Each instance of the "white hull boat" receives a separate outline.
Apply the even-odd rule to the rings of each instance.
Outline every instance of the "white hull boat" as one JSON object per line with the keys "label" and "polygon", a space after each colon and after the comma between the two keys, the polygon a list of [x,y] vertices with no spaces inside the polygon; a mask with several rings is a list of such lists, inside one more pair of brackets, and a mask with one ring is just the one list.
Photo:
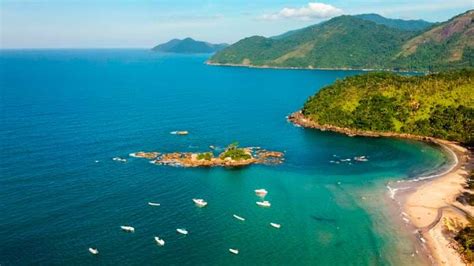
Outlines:
{"label": "white hull boat", "polygon": [[242,217],[235,214],[234,213],[233,217],[241,221],[245,221],[245,218]]}
{"label": "white hull boat", "polygon": [[186,235],[188,234],[188,231],[186,229],[182,229],[178,228],[176,231],[181,234]]}
{"label": "white hull boat", "polygon": [[282,226],[281,225],[276,223],[270,223],[271,226],[278,229]]}
{"label": "white hull boat", "polygon": [[123,231],[130,232],[134,232],[135,230],[135,228],[131,226],[120,226],[120,227]]}
{"label": "white hull boat", "polygon": [[154,237],[154,238],[156,242],[159,246],[163,246],[165,245],[165,241],[162,239],[161,239],[157,236]]}
{"label": "white hull boat", "polygon": [[208,203],[202,199],[193,199],[193,201],[197,206],[201,208],[207,206]]}
{"label": "white hull boat", "polygon": [[257,205],[261,207],[270,207],[271,205],[269,201],[259,201],[255,203],[257,204]]}
{"label": "white hull boat", "polygon": [[160,203],[148,202],[148,205],[153,206],[160,206]]}
{"label": "white hull boat", "polygon": [[88,249],[91,254],[95,255],[99,254],[99,253],[98,249],[94,248],[90,248]]}
{"label": "white hull boat", "polygon": [[263,197],[267,195],[268,193],[269,192],[265,189],[256,189],[255,191],[256,195]]}
{"label": "white hull boat", "polygon": [[239,250],[237,249],[229,249],[229,252],[235,254],[235,255],[239,254]]}

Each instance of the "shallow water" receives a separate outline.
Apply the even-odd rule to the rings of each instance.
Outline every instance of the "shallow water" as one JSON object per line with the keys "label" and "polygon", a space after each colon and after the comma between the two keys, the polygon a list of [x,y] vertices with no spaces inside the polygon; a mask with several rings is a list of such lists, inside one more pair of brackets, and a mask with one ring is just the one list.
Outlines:
{"label": "shallow water", "polygon": [[[156,54],[145,50],[59,50],[7,51],[0,51],[0,141],[2,150],[0,167],[0,264],[122,264],[231,265],[235,264],[370,265],[394,265],[421,263],[418,257],[410,257],[415,249],[409,239],[387,213],[385,201],[387,181],[411,177],[439,167],[446,162],[446,155],[434,146],[414,141],[377,138],[349,137],[333,133],[298,128],[286,122],[285,116],[301,107],[307,97],[334,80],[359,73],[354,71],[321,71],[254,69],[208,66],[203,63],[208,55],[185,56]],[[191,169],[155,166],[142,159],[128,158],[129,153],[139,151],[206,151],[209,145],[223,147],[236,140],[243,146],[256,146],[286,152],[286,163],[276,166],[259,165],[241,169]],[[263,209],[256,206],[257,197],[252,191],[258,188],[267,188],[271,208]],[[360,155],[368,156],[369,162],[331,162]],[[210,204],[204,209],[195,208],[191,198],[205,198]],[[136,233],[123,233],[118,226],[125,224],[135,226]],[[157,247],[153,238],[157,234],[166,241],[165,247]],[[169,131],[189,130],[189,136],[169,135]],[[177,235],[175,228],[188,228],[189,236]],[[98,247],[100,254],[93,257],[87,250],[91,246]],[[245,223],[232,218],[233,213],[245,217]],[[229,254],[228,248],[239,248],[240,255]],[[127,163],[112,161],[115,156],[127,158]],[[162,203],[160,207],[147,206],[149,201]],[[281,223],[281,229],[270,227],[270,222]]]}

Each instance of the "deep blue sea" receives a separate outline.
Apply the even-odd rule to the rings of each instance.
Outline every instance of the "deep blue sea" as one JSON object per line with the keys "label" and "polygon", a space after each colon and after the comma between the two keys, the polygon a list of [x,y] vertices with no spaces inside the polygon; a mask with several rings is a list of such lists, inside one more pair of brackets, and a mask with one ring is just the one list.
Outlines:
{"label": "deep blue sea", "polygon": [[[204,63],[209,55],[163,55],[144,50],[1,50],[0,58],[0,265],[42,264],[83,265],[100,264],[141,265],[396,265],[420,263],[409,236],[387,210],[387,182],[436,170],[446,162],[446,155],[436,147],[414,141],[380,138],[349,137],[334,133],[298,128],[287,122],[285,116],[301,107],[307,98],[322,87],[346,76],[360,74],[354,71],[276,70],[209,66]],[[242,146],[260,146],[270,150],[285,151],[286,163],[276,166],[258,165],[237,169],[191,169],[153,165],[142,159],[129,158],[127,154],[138,151],[207,151],[210,145],[221,147],[236,141]],[[271,209],[258,208],[253,189],[267,188]],[[210,204],[205,208],[196,208],[191,198],[204,198]],[[369,162],[339,161],[361,155],[368,156]],[[126,233],[120,230],[121,225],[135,226],[135,233]],[[167,242],[163,247],[157,246],[153,238],[156,234]],[[176,228],[186,228],[190,233],[186,236],[177,235]],[[188,136],[171,135],[174,130],[188,130]],[[97,247],[100,253],[95,257],[88,252],[88,247]],[[127,158],[127,163],[112,161],[115,156]],[[245,223],[234,219],[233,213],[245,217]],[[282,224],[280,229],[271,228],[270,221]],[[230,254],[228,248],[240,249],[239,255]],[[162,203],[160,207],[147,206],[149,201]]]}

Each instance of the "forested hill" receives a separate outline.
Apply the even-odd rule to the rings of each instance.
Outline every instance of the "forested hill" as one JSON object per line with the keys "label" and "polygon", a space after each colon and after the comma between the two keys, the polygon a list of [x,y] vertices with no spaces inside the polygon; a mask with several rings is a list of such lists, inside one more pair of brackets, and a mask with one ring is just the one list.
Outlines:
{"label": "forested hill", "polygon": [[423,76],[403,76],[392,73],[370,73],[346,78],[322,89],[315,95],[309,98],[302,109],[302,113],[313,121],[321,125],[330,125],[352,129],[405,133],[434,137],[462,142],[472,146],[474,142],[474,70],[461,70]]}
{"label": "forested hill", "polygon": [[407,25],[414,27],[419,21],[409,21],[402,25],[400,21],[366,15],[362,16],[340,16],[319,24],[286,33],[270,38],[255,36],[243,39],[217,53],[211,58],[208,63],[251,66],[316,68],[359,69],[397,69],[417,71],[435,71],[458,68],[474,67],[474,11],[470,10],[443,23],[432,25],[421,31],[406,30]]}

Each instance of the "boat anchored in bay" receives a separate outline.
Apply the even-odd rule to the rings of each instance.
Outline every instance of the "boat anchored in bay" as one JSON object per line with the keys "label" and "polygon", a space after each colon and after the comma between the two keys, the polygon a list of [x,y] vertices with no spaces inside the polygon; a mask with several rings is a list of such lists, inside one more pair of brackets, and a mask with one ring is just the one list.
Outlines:
{"label": "boat anchored in bay", "polygon": [[131,226],[120,226],[120,227],[123,231],[130,232],[135,232],[135,228]]}
{"label": "boat anchored in bay", "polygon": [[207,206],[208,203],[202,199],[193,199],[193,201],[196,205],[197,206],[201,208]]}

